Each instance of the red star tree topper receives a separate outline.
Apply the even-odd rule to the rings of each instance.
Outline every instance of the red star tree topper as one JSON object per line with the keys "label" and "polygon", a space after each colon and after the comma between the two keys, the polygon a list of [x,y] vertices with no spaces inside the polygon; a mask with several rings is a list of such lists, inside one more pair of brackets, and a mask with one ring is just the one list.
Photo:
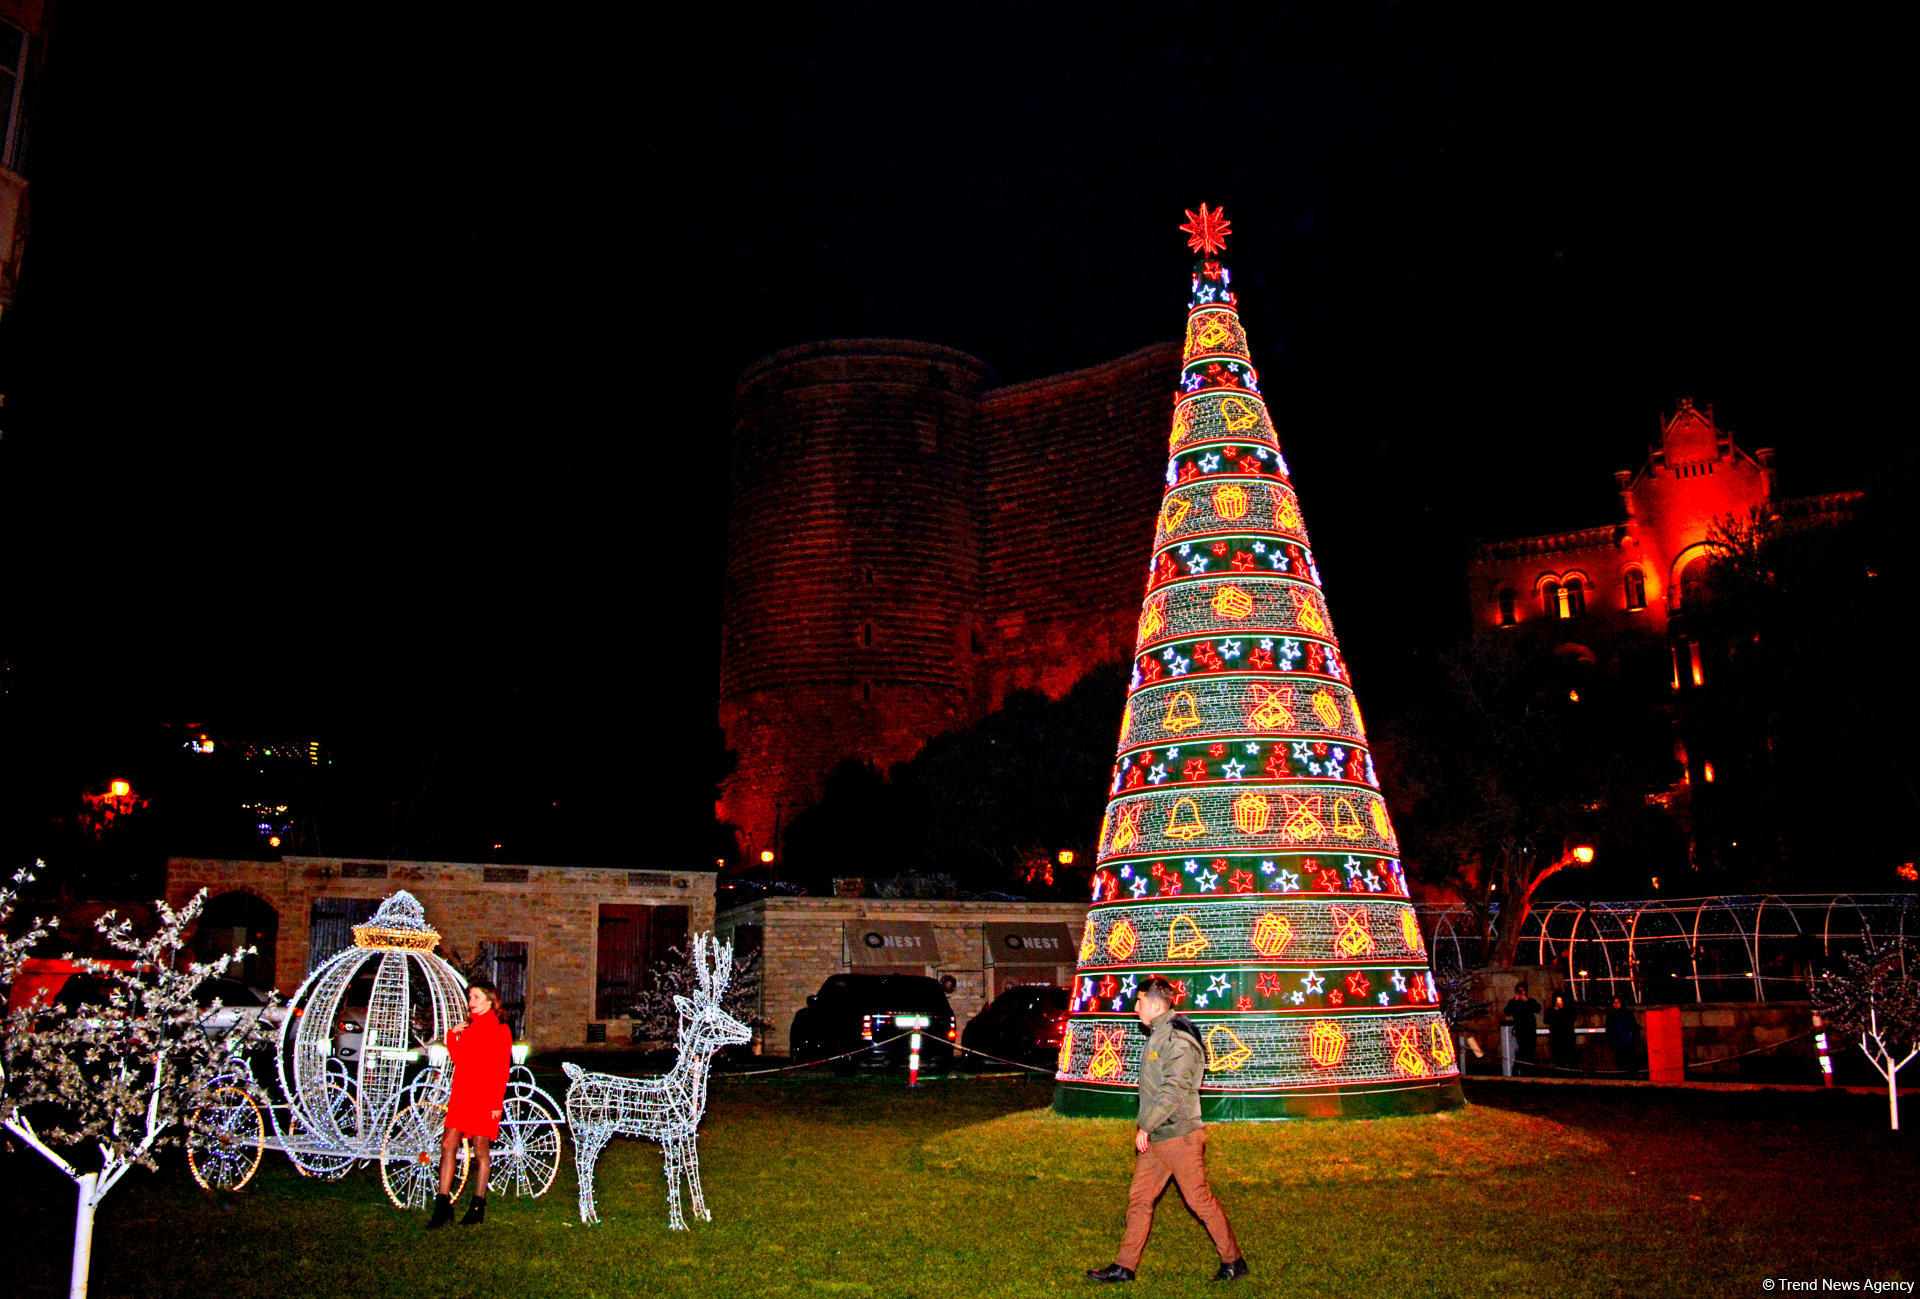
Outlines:
{"label": "red star tree topper", "polygon": [[1178,228],[1189,235],[1188,248],[1210,257],[1225,249],[1225,238],[1231,233],[1230,223],[1221,208],[1210,209],[1203,201],[1198,213],[1186,209],[1187,222]]}

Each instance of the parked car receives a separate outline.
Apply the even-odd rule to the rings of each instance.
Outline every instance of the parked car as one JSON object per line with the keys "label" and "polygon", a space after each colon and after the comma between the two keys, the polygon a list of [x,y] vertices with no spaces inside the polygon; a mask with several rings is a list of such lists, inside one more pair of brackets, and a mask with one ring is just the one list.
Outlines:
{"label": "parked car", "polygon": [[229,1032],[246,1020],[257,1021],[265,1032],[277,1031],[288,1015],[288,1008],[271,990],[251,987],[237,980],[225,977],[208,979],[195,990],[195,999],[202,1012],[193,1020],[204,1032],[217,1035]]}
{"label": "parked car", "polygon": [[[1056,1060],[1068,1018],[1069,993],[1061,987],[1039,984],[1018,986],[1004,991],[967,1024],[961,1039],[962,1046],[1004,1059],[1033,1065],[1049,1064]],[[988,1067],[992,1063],[967,1056],[968,1064]]]}
{"label": "parked car", "polygon": [[857,1051],[851,1059],[837,1062],[835,1068],[847,1073],[858,1067],[906,1067],[911,1039],[900,1035],[913,1031],[899,1023],[901,1017],[924,1017],[929,1021],[922,1032],[921,1066],[924,1071],[951,1068],[957,1031],[955,1015],[938,981],[925,976],[841,974],[830,977],[795,1016],[789,1040],[795,1061],[823,1059]]}

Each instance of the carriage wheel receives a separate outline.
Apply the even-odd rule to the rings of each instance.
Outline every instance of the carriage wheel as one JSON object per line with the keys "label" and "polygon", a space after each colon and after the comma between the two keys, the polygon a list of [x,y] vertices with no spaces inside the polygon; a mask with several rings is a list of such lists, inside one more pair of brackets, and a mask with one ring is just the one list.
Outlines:
{"label": "carriage wheel", "polygon": [[[420,1101],[399,1108],[389,1123],[381,1149],[381,1179],[391,1201],[401,1209],[424,1209],[430,1207],[437,1193],[442,1138],[446,1109],[443,1103]],[[457,1199],[466,1183],[471,1160],[470,1142],[463,1141],[457,1155],[452,1196]]]}
{"label": "carriage wheel", "polygon": [[[297,1107],[289,1118],[290,1140],[287,1153],[301,1173],[327,1180],[336,1180],[344,1176],[354,1163],[354,1155],[337,1152],[332,1134],[318,1131],[309,1125]],[[327,1064],[323,1105],[335,1131],[350,1142],[358,1137],[361,1122],[358,1093],[351,1074],[338,1059],[330,1059]]]}
{"label": "carriage wheel", "polygon": [[554,1181],[560,1161],[561,1143],[561,1123],[558,1117],[539,1101],[524,1097],[510,1097],[504,1102],[503,1121],[499,1135],[492,1147],[490,1179],[493,1187],[515,1194],[536,1198],[546,1192]]}
{"label": "carriage wheel", "polygon": [[210,1091],[196,1110],[186,1153],[190,1169],[197,1183],[207,1190],[233,1191],[245,1186],[257,1170],[265,1144],[265,1123],[258,1105],[244,1089],[225,1084]]}

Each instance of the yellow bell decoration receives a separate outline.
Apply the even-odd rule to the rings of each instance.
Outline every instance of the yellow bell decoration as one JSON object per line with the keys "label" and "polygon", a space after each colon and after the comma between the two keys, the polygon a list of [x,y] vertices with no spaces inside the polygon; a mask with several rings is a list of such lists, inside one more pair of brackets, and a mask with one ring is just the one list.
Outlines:
{"label": "yellow bell decoration", "polygon": [[1119,1049],[1120,1037],[1119,1031],[1110,1034],[1096,1030],[1096,1044],[1089,1068],[1089,1077],[1096,1079],[1103,1079],[1117,1076],[1123,1067]]}
{"label": "yellow bell decoration", "polygon": [[1355,729],[1361,739],[1366,739],[1366,732],[1358,703],[1356,697],[1349,697],[1349,705],[1353,713]]}
{"label": "yellow bell decoration", "polygon": [[1170,441],[1170,450],[1177,450],[1189,431],[1184,413],[1177,414],[1173,423]]}
{"label": "yellow bell decoration", "polygon": [[1123,712],[1119,741],[1119,746],[1123,748],[1129,743],[1132,715],[1130,704],[1122,710]]}
{"label": "yellow bell decoration", "polygon": [[1276,486],[1272,488],[1275,502],[1275,519],[1279,527],[1287,531],[1298,533],[1303,530],[1303,522],[1298,508],[1297,499],[1286,489]]}
{"label": "yellow bell decoration", "polygon": [[1139,626],[1139,642],[1145,643],[1159,634],[1166,626],[1163,601],[1157,599],[1148,602],[1143,611]]}
{"label": "yellow bell decoration", "polygon": [[1400,920],[1403,940],[1408,950],[1416,956],[1424,953],[1424,941],[1414,912],[1410,907],[1402,911]]}
{"label": "yellow bell decoration", "polygon": [[1200,816],[1195,800],[1190,797],[1182,797],[1176,801],[1170,813],[1164,833],[1171,838],[1182,840],[1190,840],[1204,835],[1208,828]]}
{"label": "yellow bell decoration", "polygon": [[1333,811],[1333,832],[1341,838],[1351,840],[1359,838],[1364,833],[1364,829],[1349,799],[1343,797],[1335,800]]}
{"label": "yellow bell decoration", "polygon": [[1070,1069],[1073,1046],[1074,1033],[1073,1026],[1069,1025],[1063,1034],[1058,1056],[1058,1072],[1065,1075]]}
{"label": "yellow bell decoration", "polygon": [[1175,693],[1170,700],[1162,724],[1164,729],[1177,734],[1202,724],[1197,709],[1197,702],[1193,693],[1184,690]]}
{"label": "yellow bell decoration", "polygon": [[1094,953],[1096,942],[1095,926],[1090,919],[1085,927],[1078,955],[1079,962],[1084,965]]}
{"label": "yellow bell decoration", "polygon": [[1230,1072],[1238,1070],[1252,1059],[1252,1051],[1231,1029],[1224,1026],[1214,1026],[1207,1032],[1206,1045],[1208,1058],[1207,1071]]}
{"label": "yellow bell decoration", "polygon": [[1192,960],[1209,946],[1209,942],[1201,933],[1195,921],[1188,915],[1182,914],[1175,917],[1169,927],[1167,956],[1169,960],[1178,961]]}
{"label": "yellow bell decoration", "polygon": [[1323,1068],[1331,1068],[1339,1064],[1346,1054],[1347,1036],[1337,1023],[1327,1020],[1314,1021],[1308,1033],[1308,1054],[1315,1064]]}
{"label": "yellow bell decoration", "polygon": [[1246,488],[1236,483],[1224,483],[1214,490],[1212,502],[1216,515],[1223,520],[1239,520],[1248,513],[1250,499]]}
{"label": "yellow bell decoration", "polygon": [[1249,593],[1236,586],[1224,585],[1217,589],[1212,604],[1214,612],[1225,618],[1241,620],[1251,615],[1255,607],[1255,601]]}
{"label": "yellow bell decoration", "polygon": [[1229,432],[1238,433],[1255,427],[1259,422],[1258,409],[1243,398],[1229,397],[1220,402],[1220,410]]}
{"label": "yellow bell decoration", "polygon": [[1454,1045],[1446,1024],[1442,1020],[1436,1019],[1429,1023],[1430,1037],[1430,1049],[1437,1065],[1443,1069],[1451,1067],[1454,1063],[1456,1056]]}
{"label": "yellow bell decoration", "polygon": [[1294,725],[1294,718],[1288,706],[1293,694],[1291,688],[1272,687],[1256,682],[1249,687],[1251,703],[1248,714],[1249,725],[1266,730],[1290,728]]}
{"label": "yellow bell decoration", "polygon": [[1271,805],[1268,798],[1248,791],[1232,803],[1232,813],[1236,827],[1242,834],[1250,837],[1264,834],[1268,827],[1271,815]]}
{"label": "yellow bell decoration", "polygon": [[1371,808],[1371,819],[1378,835],[1387,845],[1390,852],[1396,849],[1396,839],[1393,832],[1383,803],[1375,802]]}
{"label": "yellow bell decoration", "polygon": [[1303,797],[1283,793],[1282,797],[1287,814],[1279,830],[1283,837],[1296,842],[1305,842],[1325,835],[1325,825],[1319,814],[1322,798],[1318,795]]}
{"label": "yellow bell decoration", "polygon": [[1364,906],[1345,908],[1336,903],[1331,908],[1335,934],[1335,950],[1345,957],[1357,957],[1372,953],[1377,947],[1370,931],[1370,914]]}
{"label": "yellow bell decoration", "polygon": [[1397,1072],[1405,1076],[1424,1077],[1430,1073],[1430,1068],[1419,1052],[1416,1042],[1417,1026],[1410,1024],[1403,1027],[1388,1025],[1386,1030],[1392,1053],[1392,1061]]}
{"label": "yellow bell decoration", "polygon": [[1321,691],[1314,697],[1312,708],[1326,730],[1338,730],[1341,719],[1339,709],[1329,692]]}
{"label": "yellow bell decoration", "polygon": [[1192,503],[1190,499],[1176,496],[1169,498],[1164,507],[1162,519],[1162,532],[1169,534],[1181,524],[1191,511]]}
{"label": "yellow bell decoration", "polygon": [[1133,847],[1140,841],[1140,824],[1145,808],[1138,804],[1131,807],[1119,809],[1114,824],[1113,833],[1108,845],[1109,851],[1117,853]]}

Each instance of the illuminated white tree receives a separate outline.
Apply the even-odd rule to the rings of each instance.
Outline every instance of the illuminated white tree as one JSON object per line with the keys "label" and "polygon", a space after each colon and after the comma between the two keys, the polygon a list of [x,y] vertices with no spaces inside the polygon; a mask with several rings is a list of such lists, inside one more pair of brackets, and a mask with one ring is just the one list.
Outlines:
{"label": "illuminated white tree", "polygon": [[[223,1070],[232,1050],[249,1045],[260,1031],[257,1021],[245,1017],[229,1034],[209,1035],[197,1026],[207,1010],[196,1003],[195,992],[204,981],[223,974],[240,952],[206,963],[194,962],[184,939],[206,901],[204,890],[179,911],[157,902],[158,929],[143,938],[110,912],[95,923],[106,942],[124,957],[109,965],[83,958],[77,962],[102,982],[102,1000],[70,1006],[37,1002],[9,1014],[0,1074],[0,1124],[74,1180],[78,1192],[69,1294],[86,1295],[96,1207],[133,1167],[155,1168],[160,1150],[182,1140],[204,1085]],[[0,947],[0,976],[9,986],[32,945],[49,932],[43,920]],[[18,895],[0,889],[0,927],[10,920]],[[32,878],[21,871],[16,884]]]}
{"label": "illuminated white tree", "polygon": [[[678,946],[669,948],[667,956],[653,967],[651,985],[635,997],[632,1012],[632,1031],[635,1042],[662,1043],[674,1041],[682,1023],[681,999],[696,999],[701,991],[698,971],[691,956]],[[719,1002],[721,1010],[735,1020],[755,1030],[773,1027],[772,1021],[757,1013],[761,993],[762,973],[761,953],[755,949],[734,962],[730,978],[724,985]]]}
{"label": "illuminated white tree", "polygon": [[1890,1128],[1899,1130],[1897,1073],[1920,1053],[1920,966],[1912,949],[1901,940],[1870,943],[1863,953],[1847,956],[1843,969],[1828,973],[1815,987],[1815,1010],[1823,1020],[1841,1032],[1858,1036],[1860,1049],[1887,1084]]}

